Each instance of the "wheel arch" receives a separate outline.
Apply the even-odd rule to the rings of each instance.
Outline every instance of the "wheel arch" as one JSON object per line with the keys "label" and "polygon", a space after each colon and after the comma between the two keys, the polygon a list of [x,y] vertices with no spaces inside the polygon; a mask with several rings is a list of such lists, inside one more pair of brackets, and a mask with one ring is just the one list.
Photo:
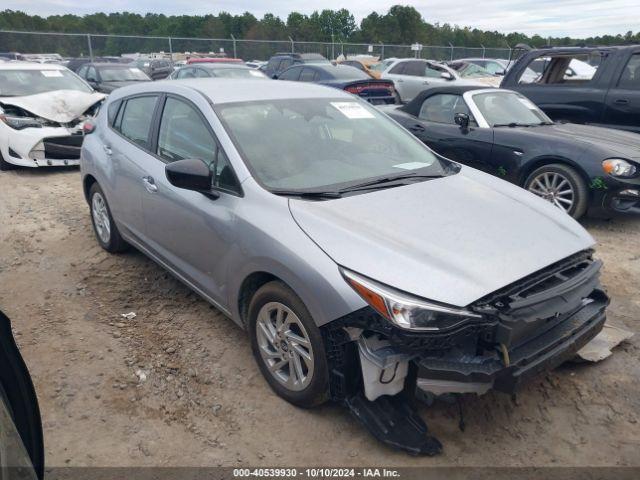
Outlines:
{"label": "wheel arch", "polygon": [[89,192],[93,184],[97,183],[97,182],[96,178],[92,175],[91,174],[87,174],[83,179],[83,191],[85,199],[89,204]]}
{"label": "wheel arch", "polygon": [[242,325],[246,328],[248,320],[248,311],[251,300],[257,291],[264,285],[272,281],[281,281],[291,289],[291,286],[274,274],[264,271],[255,271],[244,278],[240,286],[237,297],[237,308]]}
{"label": "wheel arch", "polygon": [[545,165],[560,164],[573,168],[580,176],[584,180],[586,185],[588,186],[591,180],[585,170],[578,163],[571,159],[559,156],[541,156],[529,161],[522,169],[518,181],[518,185],[524,188],[525,181],[533,171]]}

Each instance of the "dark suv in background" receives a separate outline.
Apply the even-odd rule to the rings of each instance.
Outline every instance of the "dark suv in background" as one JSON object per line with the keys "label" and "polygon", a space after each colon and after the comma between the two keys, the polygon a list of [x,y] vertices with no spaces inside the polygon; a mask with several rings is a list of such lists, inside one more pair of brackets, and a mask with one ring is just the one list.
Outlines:
{"label": "dark suv in background", "polygon": [[173,66],[169,60],[161,59],[139,58],[130,64],[130,66],[134,66],[140,69],[153,80],[163,79],[169,76],[173,71]]}
{"label": "dark suv in background", "polygon": [[[523,94],[535,103],[554,120],[596,125],[626,130],[640,133],[640,45],[612,47],[553,47],[529,51],[523,54],[507,72],[500,87],[517,91]],[[572,67],[576,62],[594,67],[590,75],[578,75]],[[531,78],[524,75],[528,68],[538,72],[537,77]]]}
{"label": "dark suv in background", "polygon": [[305,53],[301,54],[295,53],[277,53],[269,59],[269,60],[263,71],[269,77],[273,78],[281,73],[288,68],[296,64],[317,63],[326,64],[330,63],[328,59],[320,54],[310,53]]}

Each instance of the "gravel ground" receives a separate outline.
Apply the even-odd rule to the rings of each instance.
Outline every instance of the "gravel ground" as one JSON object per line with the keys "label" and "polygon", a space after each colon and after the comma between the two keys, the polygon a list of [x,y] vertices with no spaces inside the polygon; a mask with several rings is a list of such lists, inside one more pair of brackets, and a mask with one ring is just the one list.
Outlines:
{"label": "gravel ground", "polygon": [[[42,413],[48,466],[249,466],[352,466],[375,465],[416,466],[529,466],[566,465],[589,466],[640,465],[640,334],[619,347],[611,358],[594,365],[566,365],[531,382],[515,399],[495,393],[464,399],[466,431],[459,431],[457,407],[441,402],[421,411],[431,430],[446,446],[443,454],[433,458],[414,458],[381,446],[340,407],[331,404],[311,411],[295,408],[273,395],[252,360],[246,333],[144,256],[136,251],[114,256],[101,250],[93,236],[77,170],[73,169],[0,172],[0,308],[12,319],[16,337],[34,379]],[[598,241],[598,254],[605,262],[603,280],[613,300],[609,313],[610,320],[637,333],[640,327],[640,218],[605,221],[587,220],[585,225]],[[122,318],[121,313],[136,312],[134,319]]]}

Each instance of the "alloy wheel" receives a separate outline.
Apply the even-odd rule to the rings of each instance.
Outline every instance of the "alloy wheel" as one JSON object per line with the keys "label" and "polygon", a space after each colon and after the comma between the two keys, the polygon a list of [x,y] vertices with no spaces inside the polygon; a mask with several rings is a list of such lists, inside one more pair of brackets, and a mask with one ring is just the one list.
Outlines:
{"label": "alloy wheel", "polygon": [[260,354],[269,372],[275,379],[289,390],[298,391],[305,389],[311,382],[314,372],[314,355],[309,336],[298,316],[287,306],[279,302],[269,302],[264,305],[258,313],[256,324],[257,340]]}
{"label": "alloy wheel", "polygon": [[568,212],[570,211],[575,201],[575,194],[573,186],[567,178],[561,174],[556,172],[542,172],[533,178],[528,187],[529,191],[552,203],[558,207]]}
{"label": "alloy wheel", "polygon": [[103,243],[108,244],[111,237],[111,227],[106,202],[101,194],[102,193],[95,192],[92,198],[92,215],[96,231],[100,239]]}

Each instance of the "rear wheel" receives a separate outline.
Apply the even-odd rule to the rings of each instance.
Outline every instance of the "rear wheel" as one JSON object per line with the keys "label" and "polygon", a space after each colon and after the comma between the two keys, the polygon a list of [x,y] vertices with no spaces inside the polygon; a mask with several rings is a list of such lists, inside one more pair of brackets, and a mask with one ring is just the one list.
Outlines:
{"label": "rear wheel", "polygon": [[559,207],[576,219],[580,218],[586,212],[588,201],[588,191],[585,181],[575,169],[563,164],[549,164],[538,168],[531,173],[525,181],[524,188]]}
{"label": "rear wheel", "polygon": [[294,405],[305,407],[316,406],[328,400],[329,396],[327,363],[321,333],[302,301],[290,288],[280,281],[273,281],[266,284],[258,290],[251,301],[249,309],[249,331],[253,354],[263,375],[271,387],[278,395]]}
{"label": "rear wheel", "polygon": [[94,183],[90,189],[89,194],[91,217],[95,235],[101,247],[111,253],[121,252],[127,249],[128,245],[121,236],[111,214],[105,195],[98,184]]}

